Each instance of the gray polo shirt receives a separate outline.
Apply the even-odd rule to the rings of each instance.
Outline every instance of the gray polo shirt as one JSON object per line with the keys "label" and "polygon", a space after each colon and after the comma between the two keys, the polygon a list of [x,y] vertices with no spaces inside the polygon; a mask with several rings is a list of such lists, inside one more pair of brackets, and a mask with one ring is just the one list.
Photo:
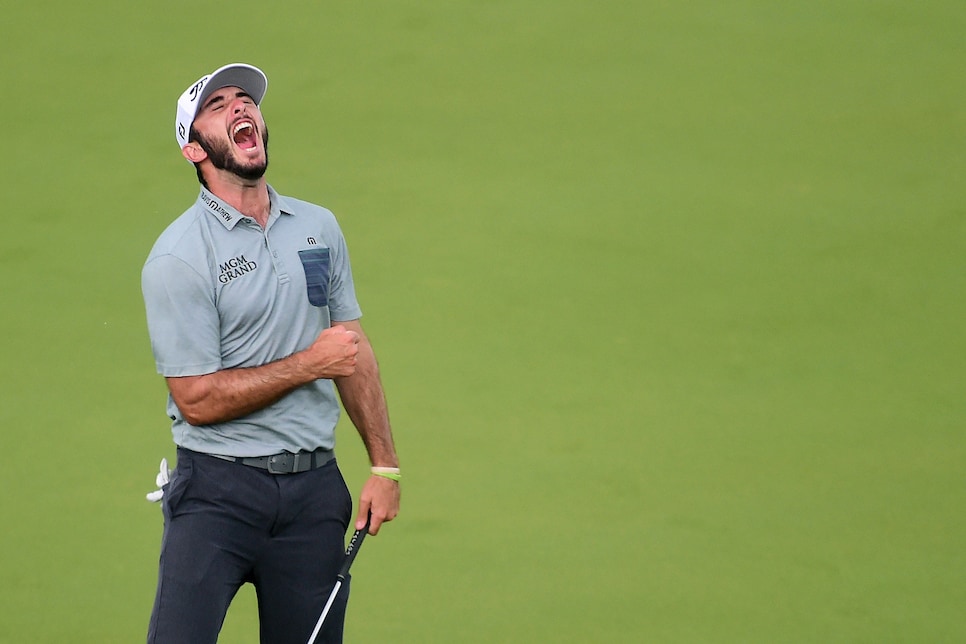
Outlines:
{"label": "gray polo shirt", "polygon": [[[151,343],[159,374],[167,377],[201,375],[229,368],[258,366],[286,357],[309,346],[332,321],[357,320],[362,314],[355,295],[346,243],[334,215],[322,207],[279,195],[269,187],[271,213],[265,230],[202,187],[198,201],[163,232],[152,249],[142,271],[142,288]],[[205,426],[188,425],[169,395],[167,406],[176,445],[200,452],[236,456],[263,456],[281,452],[335,447],[334,431],[341,409],[331,380],[318,380],[301,387],[266,408],[234,421]]]}

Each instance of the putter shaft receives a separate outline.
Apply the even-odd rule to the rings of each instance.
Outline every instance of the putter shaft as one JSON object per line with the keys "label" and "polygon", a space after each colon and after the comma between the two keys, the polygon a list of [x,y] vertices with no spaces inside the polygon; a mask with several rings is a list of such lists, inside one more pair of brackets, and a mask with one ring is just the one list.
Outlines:
{"label": "putter shaft", "polygon": [[368,531],[370,526],[371,514],[368,514],[365,526],[361,529],[355,531],[347,547],[344,561],[337,576],[336,582],[332,590],[321,614],[309,639],[307,644],[314,644],[317,636],[332,605],[345,579],[348,575],[349,570]]}

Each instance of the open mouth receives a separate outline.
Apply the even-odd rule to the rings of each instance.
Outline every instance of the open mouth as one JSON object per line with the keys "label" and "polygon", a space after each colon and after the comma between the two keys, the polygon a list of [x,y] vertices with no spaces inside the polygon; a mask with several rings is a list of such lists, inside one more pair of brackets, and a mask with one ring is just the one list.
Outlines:
{"label": "open mouth", "polygon": [[247,150],[254,149],[257,145],[256,131],[253,123],[249,121],[243,121],[236,124],[232,130],[232,138],[234,142],[240,149]]}

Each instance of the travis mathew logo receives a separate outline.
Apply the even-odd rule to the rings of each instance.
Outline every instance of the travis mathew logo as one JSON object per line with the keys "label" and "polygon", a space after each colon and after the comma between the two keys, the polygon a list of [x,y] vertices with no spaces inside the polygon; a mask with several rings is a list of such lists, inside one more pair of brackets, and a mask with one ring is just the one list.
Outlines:
{"label": "travis mathew logo", "polygon": [[202,199],[211,210],[219,215],[227,222],[231,222],[233,219],[233,215],[229,212],[217,201],[211,198],[206,193],[202,193]]}
{"label": "travis mathew logo", "polygon": [[257,263],[253,261],[249,261],[243,254],[231,259],[224,263],[219,263],[219,274],[218,279],[222,284],[226,284],[235,279],[251,272],[257,269]]}

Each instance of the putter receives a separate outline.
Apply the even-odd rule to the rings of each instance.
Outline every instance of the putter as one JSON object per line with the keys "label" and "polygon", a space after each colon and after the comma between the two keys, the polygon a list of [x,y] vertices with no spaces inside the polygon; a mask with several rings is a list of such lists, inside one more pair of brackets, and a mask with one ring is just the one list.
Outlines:
{"label": "putter", "polygon": [[355,531],[347,547],[343,564],[337,576],[337,580],[330,594],[322,612],[308,641],[308,644],[314,644],[317,636],[330,609],[343,583],[369,529],[371,518],[371,512],[367,517],[365,526],[361,529]]}

